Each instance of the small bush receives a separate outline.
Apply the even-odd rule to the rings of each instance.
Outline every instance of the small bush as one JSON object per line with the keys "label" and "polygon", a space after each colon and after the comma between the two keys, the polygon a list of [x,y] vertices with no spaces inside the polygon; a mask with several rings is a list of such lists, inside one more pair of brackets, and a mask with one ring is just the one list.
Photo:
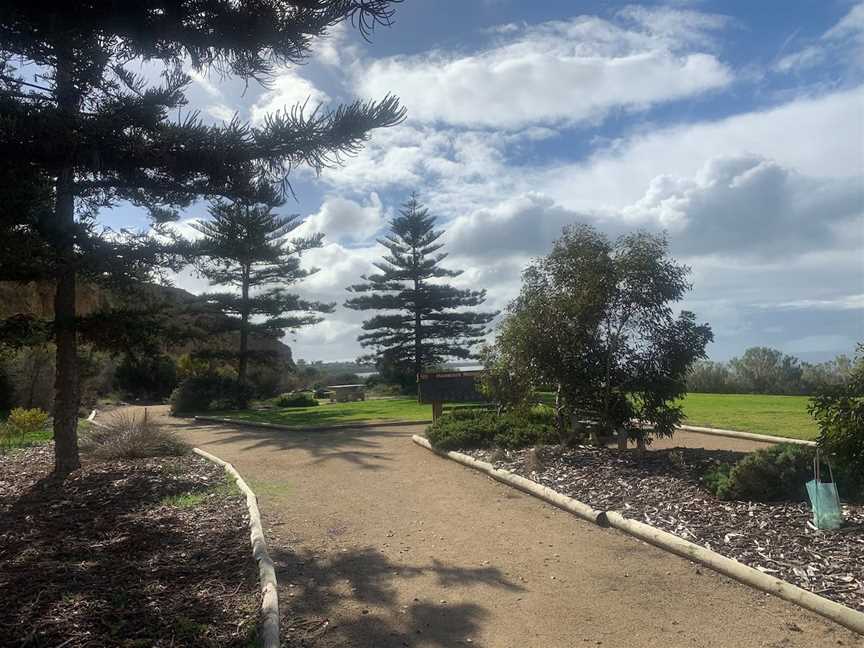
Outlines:
{"label": "small bush", "polygon": [[237,380],[231,377],[212,374],[204,376],[193,376],[183,381],[173,392],[170,399],[171,411],[173,415],[203,412],[213,409],[231,409],[237,407],[245,407],[250,397],[248,387],[241,388]]}
{"label": "small bush", "polygon": [[48,413],[38,408],[26,409],[20,407],[12,409],[7,420],[7,424],[16,432],[23,437],[33,434],[45,428],[50,417]]}
{"label": "small bush", "polygon": [[815,420],[820,430],[818,442],[821,451],[832,459],[840,471],[847,476],[846,484],[851,493],[864,496],[864,345],[859,345],[854,366],[845,384],[825,388],[812,398],[808,410]]}
{"label": "small bush", "polygon": [[101,460],[132,459],[159,456],[180,456],[189,452],[190,447],[178,438],[174,433],[155,424],[145,416],[140,418],[128,413],[119,413],[98,425],[91,425],[87,431],[81,434],[80,445],[82,450]]}
{"label": "small bush", "polygon": [[772,501],[786,500],[799,501],[806,498],[805,483],[813,478],[813,466],[814,450],[810,447],[794,444],[780,444],[751,453],[734,465],[721,464],[709,469],[702,478],[706,487],[719,498],[725,500]]}
{"label": "small bush", "polygon": [[274,399],[274,404],[279,407],[312,407],[320,405],[312,392],[304,391],[283,394]]}
{"label": "small bush", "polygon": [[553,415],[550,409],[542,406],[527,410],[498,414],[492,411],[475,409],[458,409],[443,416],[427,429],[427,437],[432,445],[440,450],[472,449],[496,447],[510,449],[553,443],[557,441]]}

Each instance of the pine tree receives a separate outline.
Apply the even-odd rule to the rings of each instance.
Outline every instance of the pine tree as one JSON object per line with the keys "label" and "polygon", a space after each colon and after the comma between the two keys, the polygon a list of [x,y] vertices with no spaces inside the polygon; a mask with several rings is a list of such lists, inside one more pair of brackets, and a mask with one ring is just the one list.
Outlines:
{"label": "pine tree", "polygon": [[195,253],[201,257],[200,271],[213,285],[234,287],[238,292],[210,293],[202,297],[221,314],[228,316],[228,327],[221,330],[239,331],[239,349],[230,356],[237,360],[239,395],[242,400],[250,360],[268,361],[276,354],[263,351],[250,351],[248,343],[250,333],[281,335],[283,329],[294,329],[322,321],[315,313],[331,312],[334,305],[303,300],[285,289],[315,272],[300,266],[301,252],[320,247],[323,238],[320,234],[288,240],[288,235],[304,222],[297,216],[278,216],[268,206],[216,201],[210,209],[211,219],[192,226],[204,236],[196,245]]}
{"label": "pine tree", "polygon": [[[273,186],[288,192],[287,172],[301,164],[318,170],[359,149],[371,129],[397,124],[405,115],[395,96],[376,102],[356,102],[330,110],[305,111],[301,105],[270,115],[259,128],[235,120],[224,126],[206,125],[197,113],[181,113],[186,102],[184,91],[191,79],[182,66],[250,79],[264,79],[283,65],[304,60],[314,38],[346,19],[367,34],[377,25],[390,23],[395,0],[155,0],[140,2],[44,0],[3,0],[0,7],[0,178],[21,178],[22,187],[5,181],[0,189],[3,231],[29,237],[35,230],[32,211],[40,210],[40,250],[46,262],[34,271],[47,274],[56,284],[52,333],[57,349],[54,425],[56,472],[65,473],[78,468],[77,423],[79,400],[77,281],[85,258],[98,277],[110,277],[137,247],[124,248],[115,236],[103,237],[93,218],[97,210],[124,201],[147,208],[156,223],[176,218],[177,210],[204,196],[268,203],[273,199]],[[130,69],[139,62],[154,60],[166,65],[161,85],[151,87]],[[28,264],[21,254],[13,272],[4,265],[0,279],[22,280]],[[119,322],[102,318],[114,330],[134,323],[133,317]],[[141,254],[138,258],[144,266],[155,257]],[[91,248],[99,248],[99,254],[80,254]]]}
{"label": "pine tree", "polygon": [[457,309],[477,306],[485,302],[485,290],[466,290],[456,288],[440,280],[459,276],[463,272],[444,269],[440,264],[448,254],[439,252],[444,245],[439,240],[444,231],[433,229],[435,219],[413,194],[390,224],[391,233],[379,241],[390,253],[374,264],[382,273],[363,277],[365,282],[347,288],[352,293],[365,293],[347,300],[344,306],[356,310],[390,311],[385,314],[378,314],[363,322],[363,332],[358,339],[363,347],[374,347],[375,352],[357,361],[374,361],[379,369],[399,374],[413,381],[418,373],[449,358],[470,358],[472,347],[481,341],[486,332],[486,325],[498,314]]}

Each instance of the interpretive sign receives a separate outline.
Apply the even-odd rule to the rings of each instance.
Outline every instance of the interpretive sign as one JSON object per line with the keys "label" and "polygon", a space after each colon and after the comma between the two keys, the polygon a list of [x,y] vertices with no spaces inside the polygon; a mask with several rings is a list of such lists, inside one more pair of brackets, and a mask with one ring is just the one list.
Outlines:
{"label": "interpretive sign", "polygon": [[479,380],[483,373],[482,371],[459,371],[455,372],[430,372],[418,374],[418,399],[421,404],[431,404],[433,408],[433,419],[437,419],[443,409],[443,402],[474,402],[487,400],[479,391]]}

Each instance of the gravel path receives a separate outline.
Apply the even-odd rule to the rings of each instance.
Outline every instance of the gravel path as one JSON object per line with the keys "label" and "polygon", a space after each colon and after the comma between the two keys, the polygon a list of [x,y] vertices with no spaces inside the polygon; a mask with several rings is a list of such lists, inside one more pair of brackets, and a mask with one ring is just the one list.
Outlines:
{"label": "gravel path", "polygon": [[728,580],[626,536],[591,525],[417,447],[409,438],[424,426],[297,433],[219,425],[201,425],[166,418],[189,441],[233,463],[258,493],[267,536],[277,566],[283,612],[283,634],[288,646],[373,648],[479,646],[490,648],[655,647],[765,647],[864,646],[862,638],[802,610]]}

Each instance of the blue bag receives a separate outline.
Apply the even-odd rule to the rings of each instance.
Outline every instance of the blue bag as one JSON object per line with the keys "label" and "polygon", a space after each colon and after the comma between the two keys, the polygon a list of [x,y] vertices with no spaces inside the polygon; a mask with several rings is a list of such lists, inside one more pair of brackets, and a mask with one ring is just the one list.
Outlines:
{"label": "blue bag", "polygon": [[820,478],[820,463],[818,449],[814,461],[814,479],[806,483],[806,488],[813,512],[813,524],[819,529],[838,529],[843,523],[842,510],[830,463],[826,461],[829,469],[830,482],[822,482]]}

